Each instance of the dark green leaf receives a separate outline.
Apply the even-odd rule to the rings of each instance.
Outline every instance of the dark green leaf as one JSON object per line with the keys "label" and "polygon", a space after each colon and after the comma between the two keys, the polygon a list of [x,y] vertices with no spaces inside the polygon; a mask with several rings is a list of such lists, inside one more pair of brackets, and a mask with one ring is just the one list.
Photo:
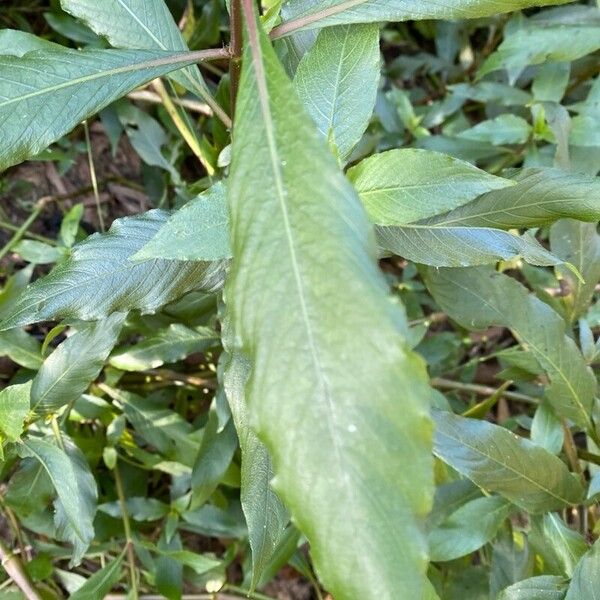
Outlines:
{"label": "dark green leaf", "polygon": [[105,597],[119,581],[121,573],[121,566],[123,562],[124,551],[120,556],[95,573],[87,580],[85,584],[70,596],[70,600],[98,600]]}

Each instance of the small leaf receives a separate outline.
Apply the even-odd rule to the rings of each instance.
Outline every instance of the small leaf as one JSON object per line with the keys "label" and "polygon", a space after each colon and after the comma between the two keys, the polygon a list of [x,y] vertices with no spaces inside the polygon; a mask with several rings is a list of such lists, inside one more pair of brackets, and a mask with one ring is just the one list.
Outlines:
{"label": "small leaf", "polygon": [[434,454],[483,489],[498,493],[529,512],[536,513],[579,503],[582,497],[583,490],[577,478],[570,473],[562,461],[545,450],[503,428],[484,421],[463,418],[447,412],[434,411],[433,416],[436,427],[434,442]]}
{"label": "small leaf", "polygon": [[366,24],[325,28],[320,31],[313,46],[301,59],[294,78],[295,88],[308,113],[314,120],[322,136],[334,145],[341,159],[345,159],[360,140],[368,124],[374,109],[380,74],[379,24]]}
{"label": "small leaf", "polygon": [[159,259],[190,260],[218,260],[232,257],[229,236],[229,222],[224,184],[219,182],[175,212],[148,243],[131,258],[134,260]]}
{"label": "small leaf", "polygon": [[19,328],[15,328],[0,332],[0,355],[7,356],[14,362],[26,368],[34,370],[39,369],[43,361],[40,342],[35,338]]}
{"label": "small leaf", "polygon": [[532,131],[531,125],[522,118],[508,113],[491,120],[483,121],[471,128],[461,132],[458,136],[467,139],[491,143],[496,145],[509,144],[524,144],[529,138]]}
{"label": "small leaf", "polygon": [[53,269],[50,274],[29,285],[5,317],[2,328],[6,329],[43,320],[71,318],[94,320],[103,318],[115,311],[139,310],[143,313],[153,313],[164,305],[195,289],[213,291],[222,285],[224,274],[225,262],[189,262],[154,260],[137,263],[129,259],[150,240],[167,220],[169,215],[165,211],[153,210],[141,215],[117,219],[106,234],[94,234],[74,247],[69,258]]}
{"label": "small leaf", "polygon": [[115,313],[106,319],[84,325],[60,344],[56,350],[46,359],[35,376],[31,390],[31,409],[41,415],[57,411],[62,407],[78,399],[100,372],[109,354],[116,342],[125,318],[125,313]]}
{"label": "small leaf", "polygon": [[103,568],[94,573],[77,591],[70,595],[70,600],[97,600],[106,596],[119,581],[121,574],[121,567],[124,559],[125,551],[123,551],[120,556],[109,563]]}
{"label": "small leaf", "polygon": [[559,454],[562,448],[564,439],[564,432],[562,424],[556,415],[554,410],[547,401],[543,401],[537,408],[532,422],[531,431],[531,441],[555,455]]}
{"label": "small leaf", "polygon": [[29,412],[30,400],[31,381],[24,384],[17,384],[6,387],[0,391],[0,430],[9,441],[17,441],[23,432],[24,422]]}
{"label": "small leaf", "polygon": [[214,346],[219,340],[218,334],[212,329],[205,327],[193,329],[175,322],[164,329],[159,330],[153,335],[131,346],[119,348],[110,358],[110,364],[119,369],[127,371],[139,371],[156,368],[166,363],[171,363],[179,361],[196,352],[202,352]]}
{"label": "small leaf", "polygon": [[488,191],[514,185],[510,180],[490,175],[468,163],[437,152],[413,149],[399,149],[376,154],[362,161],[348,171],[348,177],[357,191],[373,223],[381,225],[403,225],[444,213],[467,203]]}
{"label": "small leaf", "polygon": [[429,533],[428,539],[430,551],[430,559],[434,562],[450,561],[473,552],[492,540],[505,520],[510,514],[512,507],[509,502],[498,496],[476,498],[461,507],[456,511],[438,527]]}
{"label": "small leaf", "polygon": [[94,537],[93,521],[96,511],[97,491],[96,484],[85,458],[79,449],[65,437],[64,441],[67,452],[49,442],[38,438],[30,438],[19,443],[18,449],[20,457],[31,457],[37,459],[49,476],[57,493],[55,521],[59,538],[71,541],[74,545],[74,552],[71,563],[79,563]]}

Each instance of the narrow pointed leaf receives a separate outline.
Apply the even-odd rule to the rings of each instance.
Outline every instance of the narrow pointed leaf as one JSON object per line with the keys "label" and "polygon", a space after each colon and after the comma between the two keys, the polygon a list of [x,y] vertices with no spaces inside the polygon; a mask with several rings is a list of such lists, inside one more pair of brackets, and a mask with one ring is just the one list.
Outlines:
{"label": "narrow pointed leaf", "polygon": [[55,412],[64,406],[78,399],[100,372],[110,352],[115,345],[125,317],[125,313],[115,313],[106,319],[85,325],[62,342],[44,362],[33,380],[31,391],[31,408],[38,414],[46,414]]}
{"label": "narrow pointed leaf", "polygon": [[437,302],[448,315],[469,329],[482,329],[493,325],[508,327],[526,350],[530,352],[549,376],[551,384],[546,388],[546,396],[559,416],[570,419],[585,429],[591,426],[590,416],[597,388],[596,380],[572,338],[566,335],[566,322],[549,306],[531,294],[517,281],[505,275],[486,268],[428,270],[425,278],[428,287]]}
{"label": "narrow pointed leaf", "polygon": [[562,218],[568,218],[597,222],[600,218],[600,178],[566,172],[556,169],[523,169],[513,180],[515,185],[491,191],[468,203],[447,213],[428,220],[428,224],[451,226],[492,227],[503,229],[536,227],[546,225]]}
{"label": "narrow pointed leaf", "polygon": [[45,440],[30,437],[18,446],[20,457],[31,457],[37,459],[49,476],[56,491],[57,495],[55,520],[58,534],[62,539],[67,539],[73,543],[75,548],[73,562],[79,562],[94,537],[93,521],[97,506],[97,494],[96,483],[83,454],[68,440],[64,439],[66,451]]}
{"label": "narrow pointed leaf", "polygon": [[398,590],[408,597],[420,597],[424,583],[426,546],[421,524],[431,504],[430,423],[427,415],[429,395],[421,363],[402,341],[403,318],[387,297],[387,288],[375,264],[375,247],[370,226],[359,200],[339,170],[302,106],[267,40],[252,18],[252,2],[244,0],[248,26],[248,41],[240,90],[228,195],[231,211],[234,258],[226,290],[226,300],[236,338],[236,351],[242,351],[253,362],[246,391],[251,420],[272,454],[275,474],[274,487],[309,540],[316,568],[323,582],[337,600],[397,597]]}
{"label": "narrow pointed leaf", "polygon": [[143,313],[153,313],[161,307],[194,289],[212,291],[222,286],[225,266],[224,261],[206,262],[167,261],[155,259],[136,263],[130,258],[153,237],[168,218],[169,213],[159,210],[153,210],[138,216],[117,219],[106,234],[94,234],[73,248],[70,257],[53,269],[50,274],[29,285],[6,316],[1,328],[6,329],[42,320],[73,318],[88,320],[100,319],[115,311],[139,310]]}
{"label": "narrow pointed leaf", "polygon": [[120,556],[109,563],[106,566],[95,573],[85,582],[83,586],[70,596],[70,600],[97,600],[106,596],[119,581],[121,574],[121,568],[124,557],[124,551]]}
{"label": "narrow pointed leaf", "polygon": [[225,192],[225,186],[221,183],[217,183],[175,212],[156,234],[132,259],[137,260],[143,260],[157,258],[179,260],[217,260],[231,257],[231,249],[229,239],[229,222]]}
{"label": "narrow pointed leaf", "polygon": [[485,421],[464,418],[445,411],[435,411],[433,416],[436,427],[434,442],[434,454],[483,489],[498,493],[525,510],[536,513],[575,504],[581,501],[584,490],[577,478],[569,472],[565,464],[559,459],[545,450],[501,427]]}
{"label": "narrow pointed leaf", "polygon": [[410,224],[403,226],[376,226],[377,240],[382,249],[418,263],[439,267],[461,267],[483,265],[519,257],[531,264],[543,266],[557,265],[564,262],[546,250],[532,237],[522,236],[491,228],[430,226],[425,224]]}
{"label": "narrow pointed leaf", "polygon": [[359,194],[372,222],[381,225],[404,225],[447,212],[468,202],[489,191],[513,185],[510,180],[490,175],[468,163],[438,152],[415,149],[398,149],[376,154],[363,160],[348,171],[348,177]]}
{"label": "narrow pointed leaf", "polygon": [[78,51],[65,48],[58,50],[41,50],[29,53],[22,57],[0,56],[0,126],[2,133],[0,140],[0,171],[34,156],[67,133],[83,120],[107,106],[112,102],[136,88],[180,66],[197,62],[203,54],[141,50],[86,50]]}
{"label": "narrow pointed leaf", "polygon": [[335,146],[341,159],[346,158],[361,138],[366,129],[374,109],[380,75],[379,24],[367,24],[325,28],[319,34],[315,43],[299,63],[294,80],[295,88],[307,111],[315,122],[322,136]]}
{"label": "narrow pointed leaf", "polygon": [[495,15],[502,12],[509,12],[542,5],[563,4],[571,0],[501,0],[452,0],[445,2],[434,0],[288,0],[286,7],[289,7],[290,22],[280,28],[280,35],[285,34],[291,24],[294,31],[299,28],[312,28],[335,24],[436,19],[452,19],[475,18]]}

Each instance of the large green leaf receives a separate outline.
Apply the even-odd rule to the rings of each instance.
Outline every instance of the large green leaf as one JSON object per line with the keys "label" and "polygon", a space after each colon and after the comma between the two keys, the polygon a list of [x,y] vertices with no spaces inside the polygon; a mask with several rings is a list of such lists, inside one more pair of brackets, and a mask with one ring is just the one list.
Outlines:
{"label": "large green leaf", "polygon": [[471,202],[442,215],[429,219],[424,223],[448,226],[493,227],[503,229],[536,227],[548,224],[562,218],[571,218],[580,220],[597,222],[600,218],[600,178],[570,173],[556,169],[522,169],[513,180],[517,184],[488,192]]}
{"label": "large green leaf", "polygon": [[150,241],[134,256],[134,260],[145,260],[155,258],[182,260],[215,260],[232,257],[229,239],[229,223],[224,184],[219,182],[175,212]]}
{"label": "large green leaf", "polygon": [[371,22],[434,19],[448,19],[477,18],[541,5],[562,4],[572,0],[488,0],[452,0],[445,2],[434,0],[288,0],[286,5],[289,9],[290,21],[278,30],[278,35],[282,35],[292,29],[321,27],[325,25]]}
{"label": "large green leaf", "polygon": [[208,262],[185,262],[154,259],[139,263],[129,259],[152,238],[169,217],[168,213],[160,210],[153,210],[141,215],[116,220],[107,234],[95,234],[73,248],[70,256],[53,269],[50,274],[29,285],[5,316],[2,330],[42,320],[69,318],[88,320],[100,319],[115,311],[139,310],[143,313],[151,313],[195,288],[210,291],[220,288],[223,281],[225,265],[224,261]]}
{"label": "large green leaf", "polygon": [[78,589],[74,593],[70,595],[70,600],[97,600],[106,596],[119,581],[121,574],[121,568],[126,551],[122,551],[121,555],[96,572]]}
{"label": "large green leaf", "polygon": [[525,510],[536,513],[575,504],[581,501],[583,489],[578,479],[570,473],[562,461],[542,448],[501,427],[485,421],[461,417],[445,411],[435,411],[433,416],[436,427],[434,442],[434,454],[480,487],[500,494]]}
{"label": "large green leaf", "polygon": [[404,225],[450,211],[471,201],[486,192],[514,185],[510,180],[491,175],[466,162],[438,152],[415,149],[398,149],[376,154],[363,160],[348,171],[348,177],[357,191],[373,223],[381,225]]}
{"label": "large green leaf", "polygon": [[427,286],[440,306],[451,317],[470,329],[482,329],[493,325],[508,327],[527,351],[531,352],[550,378],[550,384],[546,389],[546,396],[560,416],[570,419],[585,429],[591,427],[590,416],[597,387],[595,378],[573,340],[567,335],[565,321],[549,306],[527,291],[519,282],[505,275],[486,268],[428,270],[425,276]]}
{"label": "large green leaf", "polygon": [[543,266],[557,265],[564,262],[546,250],[531,236],[522,236],[496,229],[479,227],[451,227],[422,224],[410,224],[403,226],[376,226],[377,239],[379,244],[383,249],[418,263],[439,267],[462,267],[483,265],[519,257],[531,264]]}
{"label": "large green leaf", "polygon": [[497,600],[563,600],[567,589],[567,583],[562,577],[547,575],[533,577],[516,583],[504,589],[499,595]]}
{"label": "large green leaf", "polygon": [[[96,33],[106,38],[112,46],[119,48],[177,51],[187,51],[188,47],[166,3],[162,0],[103,0],[99,2],[92,0],[61,0],[61,6],[65,11],[82,20]],[[171,74],[172,79],[209,102],[214,109],[222,111],[211,98],[205,83],[197,66],[191,66]]]}
{"label": "large green leaf", "polygon": [[430,559],[435,562],[448,561],[470,554],[493,539],[504,521],[509,516],[512,506],[508,501],[498,496],[491,496],[474,499],[464,505],[457,510],[438,527],[430,532],[428,538],[430,553]]}
{"label": "large green leaf", "polygon": [[93,522],[97,506],[97,492],[96,483],[83,454],[68,439],[64,439],[65,451],[48,441],[36,438],[30,438],[19,443],[18,450],[21,457],[31,457],[37,459],[49,476],[58,496],[56,503],[55,521],[59,538],[71,541],[74,545],[74,554],[71,562],[79,562],[94,538]]}
{"label": "large green leaf", "polygon": [[375,247],[370,225],[356,195],[341,173],[303,108],[273,50],[252,17],[252,2],[244,0],[248,26],[248,41],[238,103],[231,172],[228,189],[234,257],[226,290],[227,309],[230,313],[238,351],[252,360],[251,374],[246,389],[249,411],[273,458],[275,477],[273,484],[309,541],[316,568],[325,586],[337,599],[374,598],[420,597],[424,584],[426,544],[421,525],[430,507],[432,493],[428,394],[422,362],[408,350],[401,337],[407,330],[400,311],[387,298],[387,287],[375,264]]}
{"label": "large green leaf", "polygon": [[0,56],[0,126],[2,133],[0,140],[0,171],[35,155],[67,133],[83,120],[102,109],[115,100],[143,84],[169,72],[181,65],[191,64],[201,59],[203,53],[189,53],[142,50],[75,50],[64,48],[58,50],[41,50],[29,53],[22,57],[10,56]]}
{"label": "large green leaf", "polygon": [[167,363],[171,363],[185,358],[194,352],[202,352],[213,346],[218,342],[219,336],[214,330],[207,327],[193,329],[178,323],[174,323],[163,329],[156,331],[154,335],[150,336],[142,341],[127,347],[122,347],[111,356],[110,361],[111,366],[127,371],[139,371],[155,368]]}
{"label": "large green leaf", "polygon": [[84,325],[60,344],[56,350],[44,361],[33,381],[31,392],[31,407],[37,414],[46,414],[57,411],[62,407],[77,400],[101,371],[105,361],[116,342],[125,318],[125,313],[114,313],[106,319]]}
{"label": "large green leaf", "polygon": [[585,554],[578,564],[575,570],[565,598],[565,600],[600,600],[600,589],[598,585],[598,573],[600,569],[600,545],[597,541],[592,548]]}
{"label": "large green leaf", "polygon": [[23,384],[17,384],[6,387],[0,391],[0,433],[10,441],[17,441],[23,431],[24,422],[29,412],[31,381]]}
{"label": "large green leaf", "polygon": [[368,124],[374,109],[380,75],[379,24],[347,25],[323,29],[319,34],[314,45],[301,59],[294,78],[295,88],[307,111],[315,122],[320,132],[336,149],[341,159],[346,158],[361,138]]}

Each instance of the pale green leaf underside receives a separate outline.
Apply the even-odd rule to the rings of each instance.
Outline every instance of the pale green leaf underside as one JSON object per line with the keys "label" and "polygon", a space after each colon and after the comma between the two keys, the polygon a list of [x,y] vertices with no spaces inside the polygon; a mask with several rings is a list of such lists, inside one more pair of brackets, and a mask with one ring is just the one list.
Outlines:
{"label": "pale green leaf underside", "polygon": [[[424,585],[426,545],[421,526],[431,501],[428,395],[421,363],[402,344],[403,317],[387,299],[387,287],[376,266],[374,237],[358,198],[341,173],[303,108],[266,38],[251,23],[238,104],[229,189],[234,257],[226,289],[226,301],[236,338],[236,349],[252,360],[252,372],[245,392],[251,416],[274,461],[274,486],[309,541],[316,568],[326,588],[339,600],[396,598],[398,593],[419,599]],[[294,355],[293,365],[285,358]]]}
{"label": "pale green leaf underside", "polygon": [[597,388],[596,380],[572,338],[566,335],[566,322],[548,305],[529,293],[526,288],[512,278],[487,268],[471,268],[467,269],[428,269],[425,275],[426,283],[436,301],[448,315],[469,329],[483,329],[493,325],[508,327],[527,351],[531,352],[550,378],[550,384],[546,389],[546,396],[560,416],[570,419],[584,428],[591,425],[590,416]]}
{"label": "pale green leaf underside", "polygon": [[583,557],[578,564],[575,570],[565,598],[565,600],[600,600],[600,589],[598,585],[598,574],[600,567],[600,545],[597,541],[588,552]]}
{"label": "pale green leaf underside", "polygon": [[29,285],[6,316],[1,328],[6,329],[43,320],[70,318],[89,320],[100,319],[115,311],[139,310],[143,313],[153,313],[162,306],[193,290],[212,291],[222,286],[226,261],[202,262],[189,262],[153,259],[140,263],[130,260],[157,232],[169,217],[169,213],[159,210],[153,210],[141,215],[116,220],[107,234],[94,234],[73,248],[71,256],[52,270],[50,274]]}
{"label": "pale green leaf underside", "polygon": [[583,489],[577,478],[570,473],[562,461],[542,448],[501,427],[485,421],[460,417],[449,412],[434,411],[433,417],[436,427],[434,442],[434,454],[477,485],[488,491],[496,492],[527,511],[536,513],[579,503],[583,495]]}
{"label": "pale green leaf underside", "polygon": [[0,391],[0,433],[10,441],[14,441],[18,440],[23,430],[24,421],[29,412],[31,382],[26,382],[28,383],[11,385],[5,388]]}
{"label": "pale green leaf underside", "polygon": [[[166,3],[162,0],[103,0],[99,2],[95,0],[61,0],[61,7],[68,13],[81,20],[97,34],[106,38],[113,47],[122,48],[173,51],[187,51],[188,47]],[[185,88],[202,96],[206,96],[207,92],[206,86],[197,66],[191,66],[171,74],[171,77]]]}
{"label": "pale green leaf underside", "polygon": [[404,0],[289,0],[286,4],[292,21],[302,19],[303,28],[312,28],[338,24],[433,19],[454,19],[483,17],[543,5],[563,4],[571,0]]}
{"label": "pale green leaf underside", "polygon": [[231,257],[231,250],[229,238],[229,220],[225,195],[225,188],[223,183],[219,182],[177,210],[155,235],[132,259],[137,260],[144,260],[154,258],[181,260],[215,260]]}
{"label": "pale green leaf underside", "polygon": [[137,87],[171,71],[181,65],[190,64],[199,59],[192,53],[179,53],[143,50],[88,50],[78,51],[65,48],[58,50],[40,50],[29,53],[22,57],[0,56],[0,163],[0,171],[35,155],[70,131],[83,120]]}
{"label": "pale green leaf underside", "polygon": [[368,124],[374,109],[380,75],[379,24],[347,25],[323,29],[319,34],[314,45],[301,59],[294,78],[295,89],[322,136],[334,145],[341,159],[345,159],[360,140]]}
{"label": "pale green leaf underside", "polygon": [[394,226],[390,227],[376,226],[377,240],[382,249],[418,263],[439,267],[454,267],[477,266],[520,257],[527,262],[535,265],[546,266],[561,264],[563,261],[544,249],[532,236],[521,236],[496,229],[475,227],[451,227],[411,224],[403,226]]}
{"label": "pale green leaf underside", "polygon": [[523,169],[512,180],[516,185],[491,191],[470,202],[451,211],[423,222],[427,224],[445,226],[491,227],[502,229],[538,227],[549,224],[561,218],[571,218],[586,221],[600,221],[600,178],[566,172],[556,169]]}

